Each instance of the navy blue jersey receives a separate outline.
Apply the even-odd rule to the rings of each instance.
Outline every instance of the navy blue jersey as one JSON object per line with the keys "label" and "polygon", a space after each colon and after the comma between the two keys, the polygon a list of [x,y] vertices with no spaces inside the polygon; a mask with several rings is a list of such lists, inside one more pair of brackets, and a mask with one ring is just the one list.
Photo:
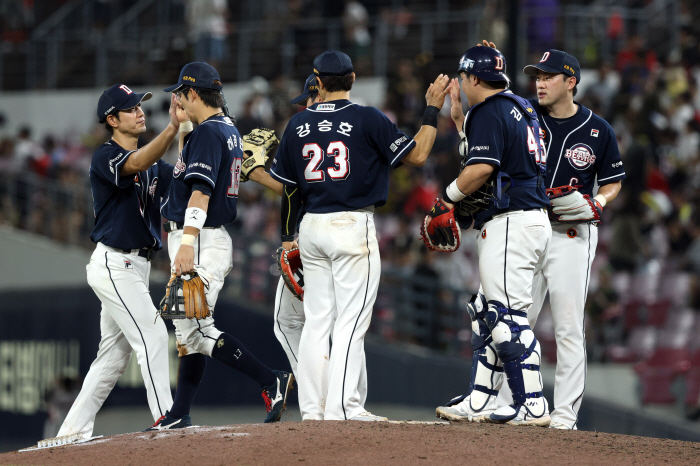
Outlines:
{"label": "navy blue jersey", "polygon": [[202,182],[211,186],[212,192],[209,202],[204,227],[216,227],[230,223],[236,218],[236,209],[239,187],[239,179],[242,160],[242,141],[238,131],[229,117],[219,116],[209,118],[196,127],[188,136],[174,169],[172,184],[161,206],[161,213],[167,220],[184,223],[184,217],[191,194],[191,185],[196,182]]}
{"label": "navy blue jersey", "polygon": [[547,188],[569,185],[577,187],[582,194],[592,194],[596,177],[599,186],[619,181],[625,178],[625,174],[615,135],[611,126],[603,119],[596,115],[589,109],[579,104],[577,113],[568,119],[558,120],[549,116],[545,108],[540,106],[535,98],[530,101],[538,113],[548,155],[545,183]]}
{"label": "navy blue jersey", "polygon": [[389,168],[400,166],[401,160],[415,147],[415,141],[404,134],[380,111],[372,107],[364,107],[344,99],[330,102],[315,104],[292,118],[286,128],[270,172],[271,176],[286,185],[298,186],[304,205],[304,212],[323,213],[355,210],[371,206],[383,206],[388,198]]}
{"label": "navy blue jersey", "polygon": [[496,170],[506,174],[512,179],[512,185],[507,191],[509,205],[504,208],[493,207],[479,215],[480,219],[513,210],[524,210],[550,206],[541,175],[546,159],[541,141],[538,121],[534,110],[525,99],[515,95],[510,91],[501,91],[471,108],[465,120],[464,129],[468,141],[467,164],[485,163],[494,165]]}
{"label": "navy blue jersey", "polygon": [[124,176],[119,176],[119,170],[134,151],[127,150],[118,145],[113,139],[97,148],[93,155],[89,175],[94,203],[95,225],[90,236],[93,242],[100,242],[108,246],[121,249],[161,248],[160,234],[161,228],[161,218],[159,210],[160,199],[167,190],[172,180],[173,167],[160,160],[145,171],[135,174]]}

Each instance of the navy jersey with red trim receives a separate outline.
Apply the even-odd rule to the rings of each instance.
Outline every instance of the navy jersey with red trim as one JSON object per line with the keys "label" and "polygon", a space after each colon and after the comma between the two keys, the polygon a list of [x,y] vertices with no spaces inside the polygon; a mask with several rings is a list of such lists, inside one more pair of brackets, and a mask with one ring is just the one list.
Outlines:
{"label": "navy jersey with red trim", "polygon": [[134,152],[122,148],[113,139],[99,146],[93,154],[89,175],[94,205],[95,225],[90,236],[93,242],[100,242],[108,246],[121,249],[161,248],[161,218],[159,210],[160,200],[168,188],[172,180],[173,166],[160,160],[144,171],[132,175],[120,176],[119,170]]}
{"label": "navy jersey with red trim", "polygon": [[298,187],[304,203],[304,212],[323,213],[355,210],[371,206],[385,205],[388,196],[390,167],[401,166],[401,160],[415,147],[415,141],[404,134],[381,112],[375,108],[358,105],[346,100],[337,100],[332,102],[318,103],[295,115],[286,127],[270,172],[271,176],[286,185]]}
{"label": "navy jersey with red trim", "polygon": [[552,118],[543,107],[538,104],[537,99],[529,99],[537,112],[540,120],[548,155],[545,183],[547,188],[569,185],[577,187],[582,194],[592,195],[596,177],[599,186],[620,181],[626,178],[614,131],[608,123],[589,109],[577,103],[579,108],[575,115],[567,119],[560,120]]}
{"label": "navy jersey with red trim", "polygon": [[167,220],[184,223],[184,217],[191,194],[191,187],[194,182],[205,183],[211,186],[212,192],[209,201],[204,227],[216,227],[230,223],[236,218],[240,171],[242,160],[242,140],[231,119],[225,116],[214,116],[199,124],[186,138],[185,143],[174,169],[173,178],[170,188],[161,206],[161,213]]}
{"label": "navy jersey with red trim", "polygon": [[513,181],[513,185],[506,191],[510,201],[508,207],[499,209],[495,206],[480,215],[480,218],[515,210],[525,210],[549,206],[550,202],[546,196],[544,184],[541,180],[541,166],[546,163],[539,135],[539,126],[533,107],[524,99],[515,95],[510,91],[501,91],[471,108],[465,120],[465,133],[468,143],[466,164],[487,163],[495,166],[495,170],[507,174]]}

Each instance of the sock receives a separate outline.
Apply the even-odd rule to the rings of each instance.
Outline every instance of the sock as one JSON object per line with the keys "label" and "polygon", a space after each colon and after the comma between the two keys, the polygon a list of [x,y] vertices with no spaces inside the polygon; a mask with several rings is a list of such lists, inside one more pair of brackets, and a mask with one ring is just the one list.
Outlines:
{"label": "sock", "polygon": [[206,367],[206,357],[204,354],[194,353],[179,358],[179,362],[177,382],[177,388],[173,404],[170,410],[170,415],[176,419],[180,419],[186,415],[189,415],[191,406],[193,402],[199,385]]}
{"label": "sock", "polygon": [[224,332],[219,338],[215,344],[212,353],[212,357],[245,374],[254,379],[263,389],[270,387],[276,383],[276,376],[268,367],[263,364],[234,337]]}

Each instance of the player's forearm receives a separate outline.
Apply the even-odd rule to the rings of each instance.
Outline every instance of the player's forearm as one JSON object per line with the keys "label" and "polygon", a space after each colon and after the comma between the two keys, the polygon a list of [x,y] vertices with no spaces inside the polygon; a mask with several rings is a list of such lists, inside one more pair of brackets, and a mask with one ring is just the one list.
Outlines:
{"label": "player's forearm", "polygon": [[280,196],[283,196],[284,189],[283,184],[272,178],[270,174],[262,169],[256,169],[249,173],[249,179],[258,183],[268,188]]}
{"label": "player's forearm", "polygon": [[468,195],[479,189],[488,179],[494,171],[494,166],[489,164],[477,163],[478,164],[467,165],[456,180],[456,186],[463,194]]}
{"label": "player's forearm", "polygon": [[416,145],[401,161],[406,164],[418,167],[424,166],[436,138],[437,128],[429,125],[423,125],[414,138]]}
{"label": "player's forearm", "polygon": [[604,185],[599,188],[598,192],[594,198],[598,200],[602,205],[603,207],[614,200],[618,195],[620,191],[621,187],[621,181]]}
{"label": "player's forearm", "polygon": [[193,125],[191,121],[185,121],[180,123],[179,131],[178,144],[178,153],[182,152],[184,145],[185,136],[193,131]]}
{"label": "player's forearm", "polygon": [[134,174],[146,170],[160,159],[165,153],[170,146],[179,129],[170,122],[165,130],[158,135],[155,139],[140,149],[130,155],[127,161],[120,170],[120,175],[123,176]]}

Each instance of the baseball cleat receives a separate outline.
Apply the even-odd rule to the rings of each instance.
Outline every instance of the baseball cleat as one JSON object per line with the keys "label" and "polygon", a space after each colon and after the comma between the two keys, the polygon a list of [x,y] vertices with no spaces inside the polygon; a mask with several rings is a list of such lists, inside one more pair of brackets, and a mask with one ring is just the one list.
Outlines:
{"label": "baseball cleat", "polygon": [[292,384],[294,380],[293,374],[288,372],[273,370],[273,372],[277,378],[276,383],[273,387],[264,388],[262,392],[262,396],[265,402],[268,415],[263,423],[270,423],[279,421],[283,412],[286,408],[286,399],[290,390],[292,389]]}
{"label": "baseball cleat", "polygon": [[549,425],[550,430],[551,429],[570,430],[571,430],[568,426],[562,423],[554,421],[551,421]]}
{"label": "baseball cleat", "polygon": [[528,425],[544,427],[549,427],[551,420],[549,414],[545,413],[538,417],[533,415],[529,409],[523,404],[519,405],[514,404],[502,407],[496,410],[490,417],[490,422],[501,424],[518,425]]}
{"label": "baseball cleat", "polygon": [[446,404],[448,405],[436,408],[436,417],[447,420],[457,422],[474,422],[478,423],[483,422],[488,422],[488,417],[495,411],[491,409],[486,409],[477,411],[472,409],[470,406],[470,397],[464,395],[455,398]]}
{"label": "baseball cleat", "polygon": [[175,418],[171,416],[169,411],[166,411],[166,414],[162,416],[156,421],[154,425],[143,431],[145,432],[152,431],[156,431],[178,429],[184,428],[192,426],[190,415],[186,415],[179,419]]}
{"label": "baseball cleat", "polygon": [[378,416],[366,411],[357,415],[350,419],[352,421],[388,421],[387,417]]}

